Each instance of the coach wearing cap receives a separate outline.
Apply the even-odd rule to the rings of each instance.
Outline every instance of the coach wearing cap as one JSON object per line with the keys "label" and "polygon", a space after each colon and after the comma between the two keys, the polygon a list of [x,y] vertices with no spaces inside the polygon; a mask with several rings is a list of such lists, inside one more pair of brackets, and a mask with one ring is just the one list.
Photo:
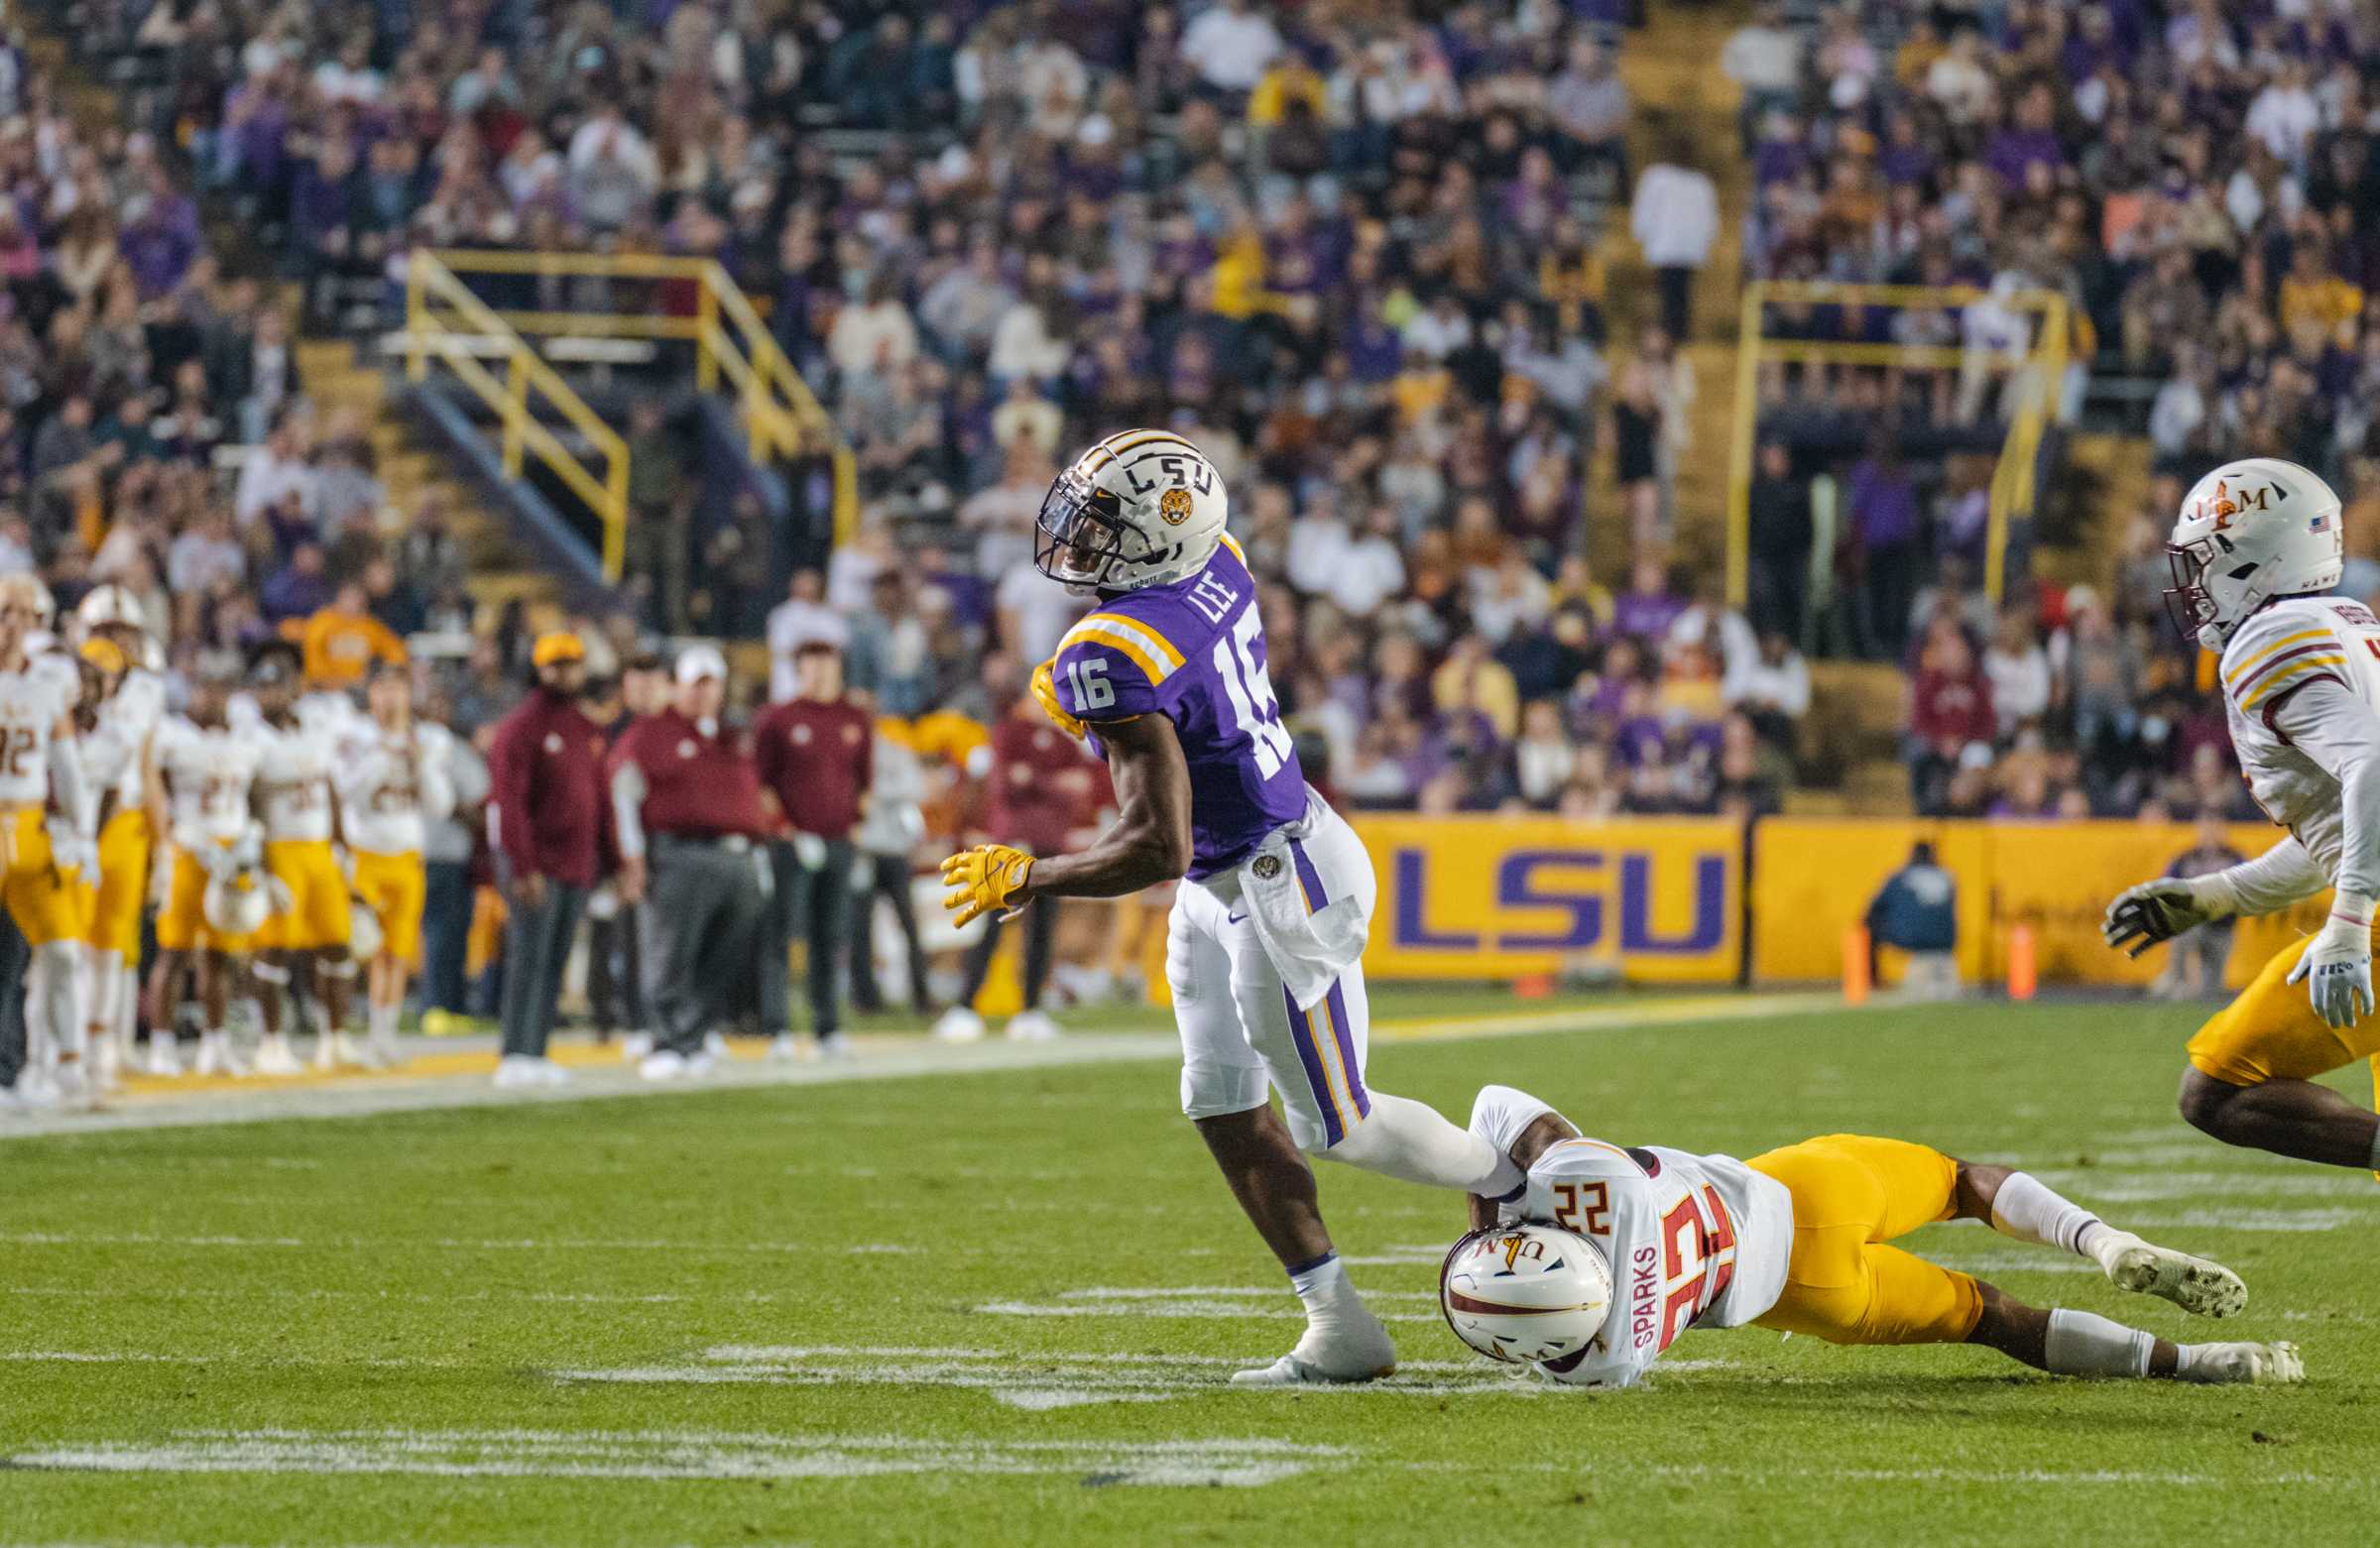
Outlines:
{"label": "coach wearing cap", "polygon": [[565,1075],[546,1055],[564,966],[586,895],[597,880],[600,832],[603,820],[605,748],[601,733],[579,706],[585,663],[585,648],[576,635],[559,631],[538,637],[532,651],[537,688],[496,726],[489,754],[491,788],[487,821],[508,904],[499,1085],[558,1082]]}
{"label": "coach wearing cap", "polygon": [[766,831],[761,785],[746,737],[721,723],[728,671],[717,648],[697,644],[676,657],[672,702],[631,726],[612,752],[611,794],[626,893],[643,892],[643,961],[655,1044],[640,1068],[649,1079],[668,1079],[705,1069],[704,1035],[754,996],[769,898],[767,863],[758,843]]}

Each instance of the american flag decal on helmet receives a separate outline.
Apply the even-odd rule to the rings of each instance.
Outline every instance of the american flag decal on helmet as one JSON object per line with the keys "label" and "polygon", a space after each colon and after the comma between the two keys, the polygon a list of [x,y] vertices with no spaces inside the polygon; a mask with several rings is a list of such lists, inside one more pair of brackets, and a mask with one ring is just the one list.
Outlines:
{"label": "american flag decal on helmet", "polygon": [[2333,522],[2328,512],[2313,517],[2309,524],[2310,532],[2320,533],[2329,531]]}

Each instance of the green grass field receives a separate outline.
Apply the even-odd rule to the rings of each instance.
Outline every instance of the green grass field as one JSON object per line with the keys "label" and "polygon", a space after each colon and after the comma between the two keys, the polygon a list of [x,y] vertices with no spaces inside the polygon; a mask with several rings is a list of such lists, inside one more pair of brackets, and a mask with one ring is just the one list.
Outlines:
{"label": "green grass field", "polygon": [[1840,1350],[1751,1329],[1683,1339],[1654,1386],[1614,1395],[1543,1390],[1468,1356],[1433,1316],[1434,1263],[1458,1226],[1458,1200],[1327,1167],[1322,1188],[1342,1250],[1399,1338],[1405,1369],[1379,1388],[1312,1393],[1235,1393],[1223,1377],[1288,1347],[1297,1307],[1175,1110],[1175,1069],[1162,1062],[0,1143],[0,1540],[15,1543],[1385,1542],[1477,1538],[1622,1543],[2366,1542],[2380,1529],[2380,1292],[2371,1281],[2380,1192],[2368,1177],[2224,1149],[2182,1127],[2170,1103],[2191,1011],[2099,1005],[1815,1015],[1376,1047],[1373,1083],[1463,1116],[1484,1081],[1523,1084],[1606,1136],[1746,1153],[1821,1131],[1872,1131],[2028,1167],[2115,1220],[2233,1263],[2252,1286],[2244,1319],[2197,1326],[2163,1303],[2120,1297],[2076,1261],[1966,1226],[1933,1228],[1907,1244],[2034,1299],[2088,1307],[2172,1335],[2294,1338],[2313,1378],[2296,1390],[2055,1381],[1968,1349]]}

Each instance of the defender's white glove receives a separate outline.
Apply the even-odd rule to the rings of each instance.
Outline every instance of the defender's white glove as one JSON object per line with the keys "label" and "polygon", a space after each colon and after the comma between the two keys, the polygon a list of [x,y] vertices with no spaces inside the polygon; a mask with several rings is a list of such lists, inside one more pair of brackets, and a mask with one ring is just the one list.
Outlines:
{"label": "defender's white glove", "polygon": [[54,868],[60,873],[75,871],[86,881],[95,881],[97,873],[97,852],[95,842],[62,822],[53,821],[48,826],[47,832],[52,852]]}
{"label": "defender's white glove", "polygon": [[2373,1010],[2375,1002],[2371,962],[2372,900],[2343,893],[2336,895],[2330,915],[2288,977],[2288,984],[2308,983],[2311,1006],[2326,1024],[2336,1029],[2352,1026]]}
{"label": "defender's white glove", "polygon": [[2123,949],[2129,944],[2128,955],[2136,958],[2145,951],[2196,926],[2229,917],[2235,911],[2227,891],[2204,886],[2212,877],[2194,879],[2162,878],[2129,888],[2109,903],[2102,920],[2102,935],[2109,948]]}

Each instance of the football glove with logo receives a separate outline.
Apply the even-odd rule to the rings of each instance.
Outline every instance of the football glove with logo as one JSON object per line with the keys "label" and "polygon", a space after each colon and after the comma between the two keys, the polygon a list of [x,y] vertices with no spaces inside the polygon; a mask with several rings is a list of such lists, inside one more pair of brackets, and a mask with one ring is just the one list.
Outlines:
{"label": "football glove with logo", "polygon": [[2110,948],[2129,948],[2128,956],[2137,957],[2148,949],[2201,924],[2230,916],[2233,910],[2227,900],[2213,895],[2188,879],[2165,878],[2130,887],[2109,903],[2102,921],[2102,936]]}
{"label": "football glove with logo", "polygon": [[2374,1009],[2374,990],[2371,963],[2371,901],[2343,893],[2337,894],[2327,920],[2289,975],[2288,984],[2307,982],[2312,1007],[2327,1025],[2338,1029],[2353,1025]]}
{"label": "football glove with logo", "polygon": [[942,866],[942,881],[953,890],[946,893],[942,904],[956,915],[952,923],[962,926],[985,913],[1003,909],[1002,918],[1012,917],[1011,898],[1025,886],[1034,858],[1018,849],[997,843],[978,846],[946,859]]}

